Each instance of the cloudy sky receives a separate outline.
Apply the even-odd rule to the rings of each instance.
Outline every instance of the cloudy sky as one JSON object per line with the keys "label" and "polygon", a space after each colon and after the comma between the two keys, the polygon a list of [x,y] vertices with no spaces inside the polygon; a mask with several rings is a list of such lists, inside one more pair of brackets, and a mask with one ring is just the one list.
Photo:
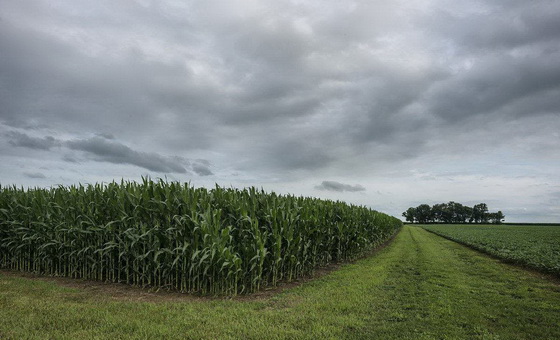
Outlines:
{"label": "cloudy sky", "polygon": [[454,0],[334,1],[211,1],[84,1],[19,0],[0,2],[0,185],[47,187],[60,184],[90,183],[123,179],[137,180],[146,175],[191,183],[196,186],[261,187],[269,191],[334,199],[365,205],[398,217],[409,206],[455,201],[468,205],[485,202],[492,211],[502,210],[510,222],[560,222],[560,2],[551,0],[490,0],[459,2]]}

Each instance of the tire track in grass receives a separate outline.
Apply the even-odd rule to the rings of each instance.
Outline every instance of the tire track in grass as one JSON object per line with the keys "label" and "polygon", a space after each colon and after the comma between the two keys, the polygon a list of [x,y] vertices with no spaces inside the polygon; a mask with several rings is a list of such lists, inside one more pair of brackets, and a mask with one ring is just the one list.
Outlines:
{"label": "tire track in grass", "polygon": [[[415,227],[406,226],[391,250],[394,265],[388,268],[387,277],[378,289],[382,301],[372,305],[383,310],[362,331],[360,338],[367,338],[364,334],[374,334],[388,338],[433,339],[556,339],[560,338],[560,287],[551,281],[543,280],[523,270],[509,266],[465,247]],[[395,338],[395,328],[399,328],[398,336]]]}
{"label": "tire track in grass", "polygon": [[463,246],[413,226],[405,226],[391,244],[372,256],[340,268],[320,278],[271,297],[258,300],[230,300],[226,299],[173,301],[158,303],[117,301],[105,296],[86,296],[83,291],[60,287],[50,282],[38,282],[23,278],[0,276],[0,335],[9,339],[116,339],[314,339],[560,339],[560,285],[517,268],[507,265]]}

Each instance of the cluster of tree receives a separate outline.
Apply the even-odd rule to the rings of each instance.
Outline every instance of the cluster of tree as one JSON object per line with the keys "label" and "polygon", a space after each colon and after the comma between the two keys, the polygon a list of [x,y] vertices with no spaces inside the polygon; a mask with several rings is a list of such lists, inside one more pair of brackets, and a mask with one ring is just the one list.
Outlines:
{"label": "cluster of tree", "polygon": [[477,204],[472,207],[465,206],[459,203],[452,202],[437,204],[431,206],[427,204],[422,204],[416,207],[410,207],[402,214],[408,222],[429,223],[439,222],[442,223],[489,223],[500,224],[505,217],[501,211],[495,212],[488,212],[488,206],[484,203]]}

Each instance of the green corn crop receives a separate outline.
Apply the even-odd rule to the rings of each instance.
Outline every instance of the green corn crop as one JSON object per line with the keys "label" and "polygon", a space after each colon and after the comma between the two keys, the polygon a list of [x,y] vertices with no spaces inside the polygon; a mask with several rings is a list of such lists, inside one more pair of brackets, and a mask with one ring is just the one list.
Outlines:
{"label": "green corn crop", "polygon": [[265,286],[273,286],[282,281],[290,281],[311,273],[319,266],[353,259],[390,238],[402,225],[400,220],[364,207],[320,199],[278,195],[253,188],[241,190],[216,187],[210,190],[179,183],[144,179],[141,183],[127,182],[25,190],[14,187],[0,187],[0,267],[49,275],[98,280],[172,289],[183,292],[231,295],[254,292]]}

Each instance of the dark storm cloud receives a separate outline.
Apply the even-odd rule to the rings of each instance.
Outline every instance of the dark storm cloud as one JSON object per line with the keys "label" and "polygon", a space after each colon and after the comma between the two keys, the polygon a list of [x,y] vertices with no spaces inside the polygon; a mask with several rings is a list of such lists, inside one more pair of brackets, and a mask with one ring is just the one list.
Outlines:
{"label": "dark storm cloud", "polygon": [[120,164],[132,164],[156,172],[186,173],[186,170],[179,160],[169,157],[165,157],[155,153],[140,152],[136,151],[125,145],[117,142],[98,137],[88,138],[90,139],[78,140],[72,140],[65,143],[70,149],[82,151],[91,154],[94,160]]}
{"label": "dark storm cloud", "polygon": [[351,185],[338,182],[334,181],[324,181],[319,185],[314,187],[319,190],[321,190],[341,192],[347,191],[348,192],[354,192],[365,191],[366,189],[362,186],[358,184],[359,185]]}
{"label": "dark storm cloud", "polygon": [[58,140],[51,136],[47,136],[42,138],[32,137],[26,134],[15,131],[10,131],[7,135],[9,139],[9,143],[13,146],[20,147],[24,147],[32,149],[44,150],[48,150],[55,146],[61,145]]}

